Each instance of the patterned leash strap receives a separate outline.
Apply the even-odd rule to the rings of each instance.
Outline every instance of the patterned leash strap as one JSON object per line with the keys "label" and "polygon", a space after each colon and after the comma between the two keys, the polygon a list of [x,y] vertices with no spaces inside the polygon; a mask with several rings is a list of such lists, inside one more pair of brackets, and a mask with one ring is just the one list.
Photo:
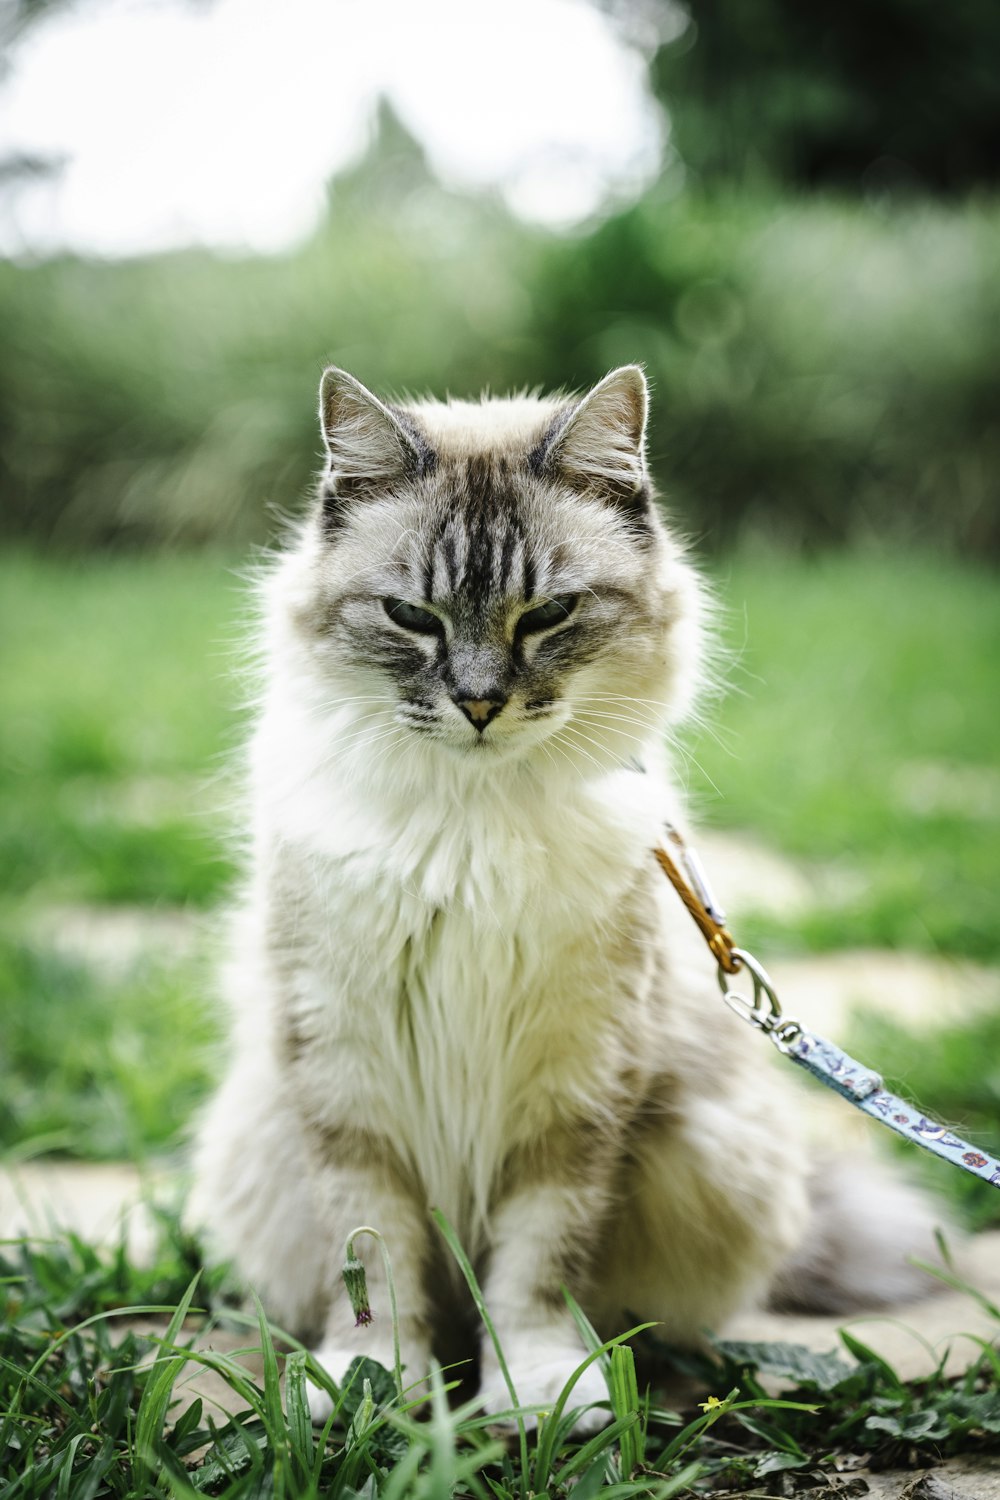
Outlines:
{"label": "patterned leash strap", "polygon": [[[653,854],[701,932],[718,965],[718,979],[724,1000],[736,1014],[768,1036],[777,1050],[874,1119],[901,1136],[995,1186],[1000,1188],[1000,1160],[970,1145],[945,1126],[922,1116],[910,1103],[885,1089],[882,1077],[794,1019],[784,1016],[773,986],[764,968],[750,953],[737,946],[695,851],[686,845],[679,832],[668,823],[666,847],[655,846]],[[752,983],[751,998],[730,987],[731,976],[746,972]]]}

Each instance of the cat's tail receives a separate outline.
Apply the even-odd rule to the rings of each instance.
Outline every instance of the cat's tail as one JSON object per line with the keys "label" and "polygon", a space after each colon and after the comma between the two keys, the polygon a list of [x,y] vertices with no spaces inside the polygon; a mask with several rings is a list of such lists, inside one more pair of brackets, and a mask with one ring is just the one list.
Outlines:
{"label": "cat's tail", "polygon": [[888,1164],[869,1158],[839,1157],[818,1168],[810,1182],[811,1220],[802,1243],[779,1271],[772,1284],[768,1304],[777,1312],[833,1314],[886,1307],[925,1297],[941,1285],[914,1263],[915,1259],[937,1265],[942,1262],[936,1234],[942,1230],[950,1242],[955,1238],[953,1226],[941,1204],[908,1182]]}

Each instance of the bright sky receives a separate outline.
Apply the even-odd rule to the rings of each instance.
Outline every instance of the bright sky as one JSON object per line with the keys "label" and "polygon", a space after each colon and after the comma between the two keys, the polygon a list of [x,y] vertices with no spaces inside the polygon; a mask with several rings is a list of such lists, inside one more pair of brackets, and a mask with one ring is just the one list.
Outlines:
{"label": "bright sky", "polygon": [[14,151],[64,158],[61,174],[0,196],[0,254],[38,253],[65,247],[115,257],[195,242],[270,252],[307,236],[322,209],[324,181],[364,149],[376,97],[382,91],[424,146],[438,175],[456,187],[496,185],[517,214],[561,227],[585,220],[610,198],[637,192],[657,173],[667,125],[647,89],[643,59],[586,0],[222,0],[197,5],[163,0],[93,0],[31,28],[14,54],[15,71],[0,93],[0,158]]}

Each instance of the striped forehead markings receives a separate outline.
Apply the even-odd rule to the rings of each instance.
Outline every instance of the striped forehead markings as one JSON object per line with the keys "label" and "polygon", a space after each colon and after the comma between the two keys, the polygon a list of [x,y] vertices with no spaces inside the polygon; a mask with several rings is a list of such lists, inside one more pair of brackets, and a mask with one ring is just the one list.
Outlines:
{"label": "striped forehead markings", "polygon": [[450,475],[451,501],[434,537],[429,540],[423,566],[423,580],[428,601],[448,595],[466,594],[474,604],[483,604],[494,592],[509,590],[516,579],[530,598],[535,585],[536,569],[530,556],[524,527],[516,509],[516,496],[511,486],[513,466],[508,456],[500,454],[475,454],[454,466]]}
{"label": "striped forehead markings", "polygon": [[479,599],[495,592],[509,592],[519,587],[526,599],[534,596],[537,568],[522,527],[511,518],[492,525],[478,517],[458,521],[450,519],[429,545],[425,554],[423,570],[424,597],[429,601],[463,593]]}

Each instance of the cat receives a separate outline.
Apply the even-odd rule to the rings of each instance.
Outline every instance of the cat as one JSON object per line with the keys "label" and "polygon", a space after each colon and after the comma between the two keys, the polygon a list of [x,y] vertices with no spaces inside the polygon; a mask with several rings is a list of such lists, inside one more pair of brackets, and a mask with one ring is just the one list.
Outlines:
{"label": "cat", "polygon": [[[443,1210],[477,1268],[520,1402],[549,1407],[584,1352],[561,1289],[568,1286],[605,1338],[638,1320],[658,1320],[662,1338],[688,1345],[767,1291],[798,1307],[886,1303],[915,1289],[904,1250],[929,1250],[932,1214],[890,1174],[858,1179],[811,1168],[800,1125],[740,1023],[721,1003],[709,954],[650,855],[665,823],[687,824],[664,746],[701,689],[708,604],[698,573],[659,515],[646,465],[647,387],[640,367],[616,369],[584,396],[388,404],[337,368],[323,375],[320,412],[327,458],[313,509],[261,584],[264,687],[249,753],[252,841],[245,890],[233,914],[224,987],[233,1018],[228,1072],[198,1132],[192,1213],[284,1327],[312,1338],[319,1361],[337,1381],[357,1354],[393,1362],[382,1262],[360,1241],[377,1318],[358,1330],[340,1282],[345,1236],[360,1223],[381,1229],[393,1259],[406,1380],[420,1381],[463,1308],[429,1208]],[[480,1347],[482,1405],[497,1414],[511,1403],[490,1341]],[[581,1407],[607,1398],[602,1376],[591,1366],[575,1390]],[[331,1410],[325,1391],[309,1387],[315,1421]]]}

